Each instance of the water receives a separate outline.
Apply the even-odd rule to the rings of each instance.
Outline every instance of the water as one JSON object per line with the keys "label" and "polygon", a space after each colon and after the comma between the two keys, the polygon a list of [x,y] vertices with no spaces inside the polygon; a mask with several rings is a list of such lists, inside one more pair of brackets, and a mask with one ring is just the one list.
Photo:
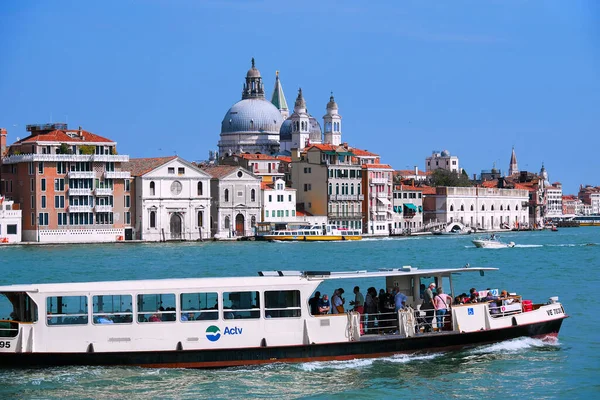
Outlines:
{"label": "water", "polygon": [[[0,247],[0,284],[157,278],[255,275],[257,270],[352,270],[409,265],[424,268],[436,267],[485,266],[501,268],[482,277],[477,274],[461,274],[455,282],[455,290],[466,291],[473,286],[478,288],[493,287],[517,292],[536,302],[545,302],[549,296],[558,295],[570,317],[563,324],[558,341],[549,343],[526,338],[455,352],[334,362],[318,362],[209,370],[76,367],[0,371],[0,398],[62,399],[67,398],[134,398],[138,399],[259,398],[433,398],[463,397],[468,398],[595,398],[600,392],[600,342],[597,307],[600,284],[600,228],[583,227],[540,232],[509,233],[502,235],[502,240],[518,243],[514,249],[476,249],[471,243],[471,236],[401,238],[333,243],[262,243],[258,242],[82,245]],[[380,282],[360,282],[362,286],[381,286]],[[329,293],[334,287],[320,287]]]}

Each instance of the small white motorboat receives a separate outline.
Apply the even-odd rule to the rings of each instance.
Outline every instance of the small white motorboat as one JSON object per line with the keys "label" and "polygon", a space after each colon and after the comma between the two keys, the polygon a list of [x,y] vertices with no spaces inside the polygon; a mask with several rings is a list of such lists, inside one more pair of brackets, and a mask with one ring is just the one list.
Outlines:
{"label": "small white motorboat", "polygon": [[474,245],[478,248],[492,248],[496,249],[501,248],[510,248],[515,247],[515,243],[511,241],[507,243],[500,241],[496,235],[492,234],[489,238],[481,239],[477,239],[472,241]]}

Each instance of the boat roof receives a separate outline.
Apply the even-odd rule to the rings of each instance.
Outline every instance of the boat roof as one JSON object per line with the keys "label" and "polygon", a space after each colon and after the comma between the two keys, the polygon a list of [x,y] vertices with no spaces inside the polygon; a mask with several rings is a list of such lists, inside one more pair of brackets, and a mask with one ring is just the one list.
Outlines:
{"label": "boat roof", "polygon": [[420,269],[408,266],[397,268],[381,269],[377,271],[358,270],[350,271],[259,271],[258,276],[206,278],[157,279],[63,283],[24,284],[0,286],[0,293],[17,292],[42,293],[67,292],[117,292],[134,291],[138,292],[164,290],[181,290],[227,288],[234,291],[242,288],[299,286],[304,285],[313,286],[319,282],[334,279],[358,279],[395,276],[422,276],[445,275],[467,272],[479,272],[499,270],[498,268],[482,267],[471,267],[467,266],[460,268],[430,269]]}

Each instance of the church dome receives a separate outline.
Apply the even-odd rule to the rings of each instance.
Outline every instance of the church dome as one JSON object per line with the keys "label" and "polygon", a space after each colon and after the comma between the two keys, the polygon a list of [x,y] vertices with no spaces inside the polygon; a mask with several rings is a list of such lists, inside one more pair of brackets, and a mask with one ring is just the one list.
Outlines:
{"label": "church dome", "polygon": [[246,132],[264,132],[276,134],[280,132],[280,128],[283,121],[280,111],[270,102],[263,98],[250,98],[242,100],[235,104],[228,110],[223,119],[222,124],[221,133]]}
{"label": "church dome", "polygon": [[311,116],[309,119],[309,137],[311,142],[319,142],[319,144],[322,140],[322,132],[321,127],[319,123],[315,118]]}
{"label": "church dome", "polygon": [[291,141],[292,135],[292,120],[288,118],[282,124],[279,131],[280,135],[280,140],[283,141]]}

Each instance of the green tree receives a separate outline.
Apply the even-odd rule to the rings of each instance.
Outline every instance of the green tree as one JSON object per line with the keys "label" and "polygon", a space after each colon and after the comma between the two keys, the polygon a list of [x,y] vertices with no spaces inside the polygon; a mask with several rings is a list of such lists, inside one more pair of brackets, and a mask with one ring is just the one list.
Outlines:
{"label": "green tree", "polygon": [[436,169],[431,175],[430,182],[432,186],[463,187],[469,187],[473,186],[472,182],[469,179],[465,172],[459,174],[449,171],[441,169]]}

